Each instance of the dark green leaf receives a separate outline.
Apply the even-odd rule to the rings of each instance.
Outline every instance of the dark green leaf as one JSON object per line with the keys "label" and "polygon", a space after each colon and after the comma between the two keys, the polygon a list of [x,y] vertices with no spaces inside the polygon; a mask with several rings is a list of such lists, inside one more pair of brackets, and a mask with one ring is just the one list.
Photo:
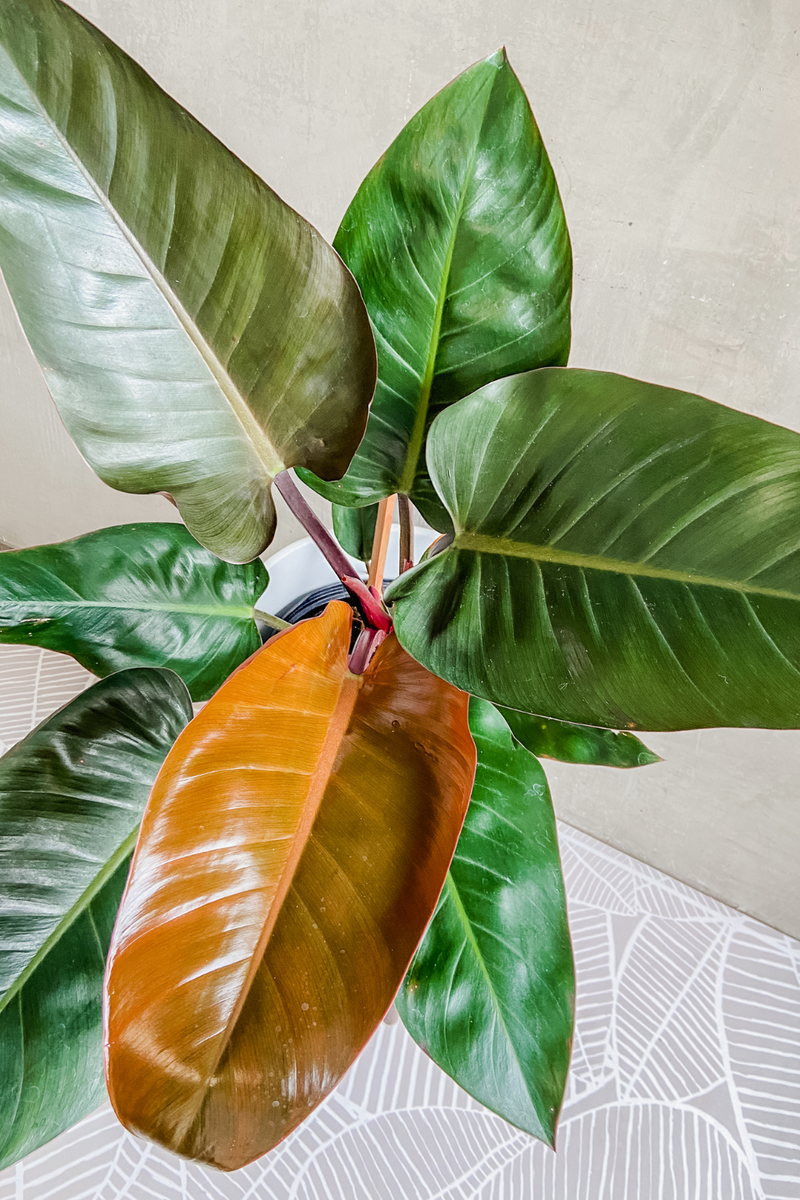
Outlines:
{"label": "dark green leaf", "polygon": [[182,526],[170,522],[112,527],[64,543],[5,553],[0,557],[0,642],[39,646],[69,654],[100,677],[132,665],[170,667],[189,685],[194,700],[206,700],[238,665],[261,645],[252,608],[266,587],[269,576],[259,560],[243,566],[229,565],[202,548]]}
{"label": "dark green leaf", "polygon": [[450,524],[425,470],[424,440],[435,413],[491,380],[518,371],[567,362],[570,338],[571,252],[555,178],[526,96],[503,50],[461,73],[413,118],[368,175],[345,216],[334,244],[360,284],[373,324],[378,348],[379,380],[365,437],[342,483],[325,487],[304,472],[303,477],[331,500],[351,506],[405,491],[433,526],[446,531]]}
{"label": "dark green leaf", "polygon": [[507,725],[492,706],[474,699],[470,702],[470,727],[478,752],[478,766],[469,809],[440,902],[402,985],[396,1002],[402,1019],[416,1041],[466,1091],[513,1124],[552,1145],[567,1076],[574,1015],[574,973],[554,815],[544,773],[534,756],[513,740]]}
{"label": "dark green leaf", "polygon": [[327,480],[344,473],[363,433],[375,377],[375,351],[366,311],[353,279],[320,236],[101,33],[59,0],[0,0],[0,263],[26,331],[66,425],[89,463],[106,482],[126,492],[171,492],[193,536],[222,558],[243,562],[256,557],[272,539],[276,519],[269,483],[284,467],[302,463]]}
{"label": "dark green leaf", "polygon": [[332,507],[333,527],[336,538],[346,552],[363,562],[368,562],[371,556],[378,510],[378,504],[357,508],[348,508],[333,503]]}
{"label": "dark green leaf", "polygon": [[652,752],[634,734],[555,720],[498,706],[499,710],[518,741],[535,755],[574,764],[599,765],[620,768],[632,768],[662,761],[660,757]]}
{"label": "dark green leaf", "polygon": [[418,661],[458,686],[505,706],[576,722],[618,728],[685,729],[708,726],[797,727],[800,723],[800,435],[689,394],[605,373],[567,369],[534,372],[493,383],[438,417],[427,444],[430,470],[455,523],[456,537],[445,550],[399,579],[390,590],[400,642]]}
{"label": "dark green leaf", "polygon": [[159,769],[175,739],[193,715],[188,691],[175,673],[135,667],[97,683],[41,725],[0,760],[0,1168],[16,1161],[86,1115],[103,1100],[101,997],[106,954],[141,815]]}

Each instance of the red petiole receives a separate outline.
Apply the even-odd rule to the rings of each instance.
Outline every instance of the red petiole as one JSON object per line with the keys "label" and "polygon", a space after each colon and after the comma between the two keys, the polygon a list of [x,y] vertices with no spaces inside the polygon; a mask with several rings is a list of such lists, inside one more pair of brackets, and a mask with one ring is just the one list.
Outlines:
{"label": "red petiole", "polygon": [[288,472],[282,472],[273,482],[292,512],[318,547],[328,563],[358,604],[365,622],[366,627],[359,636],[350,657],[349,668],[353,674],[362,674],[375,650],[393,628],[393,623],[383,603],[380,592],[375,587],[368,587],[357,575],[355,568],[305,500]]}

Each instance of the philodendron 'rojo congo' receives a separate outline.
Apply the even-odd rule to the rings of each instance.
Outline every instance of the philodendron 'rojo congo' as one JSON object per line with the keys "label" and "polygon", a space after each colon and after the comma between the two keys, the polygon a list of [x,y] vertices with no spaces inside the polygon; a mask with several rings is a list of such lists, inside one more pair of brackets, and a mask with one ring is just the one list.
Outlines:
{"label": "philodendron 'rojo congo'", "polygon": [[[100,32],[59,0],[0,0],[0,265],[57,407],[83,455],[106,483],[129,492],[169,494],[184,522],[106,528],[69,542],[0,554],[0,641],[70,653],[100,679],[0,759],[0,1167],[18,1159],[91,1111],[107,1089],[123,1123],[180,1154],[231,1170],[270,1150],[330,1092],[395,1000],[409,1032],[472,1096],[552,1146],[568,1068],[574,1001],[573,968],[553,811],[539,756],[626,768],[657,761],[631,730],[800,725],[800,436],[696,396],[603,372],[569,369],[571,250],[556,181],[524,91],[502,50],[469,68],[417,113],[368,175],[344,217],[333,247]],[[259,557],[274,537],[273,480],[342,580],[342,597],[295,626],[256,608],[268,578]],[[292,483],[289,468],[334,504],[335,543]],[[411,562],[411,502],[442,535],[419,564]],[[399,576],[383,595],[387,532],[397,502],[401,528]],[[342,550],[371,562],[364,581]]]}

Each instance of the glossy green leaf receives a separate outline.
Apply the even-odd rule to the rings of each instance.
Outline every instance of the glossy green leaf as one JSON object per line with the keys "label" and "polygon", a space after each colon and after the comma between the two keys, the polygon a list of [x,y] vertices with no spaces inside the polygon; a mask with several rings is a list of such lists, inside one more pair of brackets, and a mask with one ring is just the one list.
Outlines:
{"label": "glossy green leaf", "polygon": [[348,508],[333,503],[332,508],[333,528],[336,538],[347,553],[363,562],[368,562],[371,557],[378,511],[378,504],[357,508]]}
{"label": "glossy green leaf", "polygon": [[446,548],[398,580],[390,590],[400,641],[417,660],[455,685],[502,705],[584,724],[663,730],[716,726],[797,727],[800,723],[800,435],[698,397],[611,374],[567,369],[534,372],[495,382],[438,417],[428,440],[430,472],[454,520],[456,535]]}
{"label": "glossy green leaf", "polygon": [[574,1017],[574,972],[554,814],[545,776],[536,758],[514,740],[506,723],[492,706],[473,698],[470,704],[470,727],[478,752],[475,782],[465,822],[437,909],[405,977],[396,1002],[401,1016],[413,1038],[462,1088],[511,1123],[552,1145],[566,1081]]}
{"label": "glossy green leaf", "polygon": [[463,72],[415,115],[366,178],[344,218],[334,244],[359,283],[370,314],[378,346],[379,380],[365,437],[342,483],[325,487],[304,472],[303,478],[333,501],[348,505],[370,503],[395,492],[406,492],[433,526],[446,530],[450,524],[425,470],[424,442],[431,420],[445,407],[493,379],[515,372],[567,362],[570,338],[571,254],[566,224],[553,172],[523,89],[502,50]]}
{"label": "glossy green leaf", "polygon": [[500,712],[517,740],[535,755],[574,764],[599,765],[620,768],[632,768],[662,761],[660,757],[648,749],[639,738],[627,731],[617,732],[607,729],[555,720],[498,706]]}
{"label": "glossy green leaf", "polygon": [[51,717],[0,760],[0,1168],[20,1158],[84,1116],[104,1100],[101,1005],[105,958],[141,815],[159,769],[175,739],[193,715],[188,691],[175,673],[135,667],[97,683]]}
{"label": "glossy green leaf", "polygon": [[4,553],[0,558],[0,642],[39,646],[71,655],[99,677],[134,665],[168,667],[177,672],[188,685],[195,700],[206,700],[239,664],[262,645],[252,610],[269,579],[260,560],[241,566],[229,565],[202,548],[183,527],[172,522],[111,527],[64,543]]}
{"label": "glossy green leaf", "polygon": [[119,48],[60,0],[0,0],[0,263],[24,327],[64,421],[85,457],[104,481],[126,492],[170,492],[194,536],[223,559],[250,561],[270,543],[276,522],[269,482],[286,466],[304,464],[328,480],[343,474],[362,436],[375,377],[375,350],[366,312],[353,279],[318,233],[162,90]]}

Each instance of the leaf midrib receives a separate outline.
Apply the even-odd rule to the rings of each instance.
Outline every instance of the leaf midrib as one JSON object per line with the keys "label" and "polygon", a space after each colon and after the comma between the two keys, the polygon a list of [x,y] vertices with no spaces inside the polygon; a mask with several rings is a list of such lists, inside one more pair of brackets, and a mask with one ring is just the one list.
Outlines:
{"label": "leaf midrib", "polygon": [[800,600],[800,593],[784,589],[769,588],[745,581],[739,581],[672,569],[655,567],[645,562],[635,562],[579,553],[556,548],[466,532],[459,532],[452,543],[438,557],[443,557],[455,549],[481,554],[518,558],[599,571],[606,573],[667,580],[691,585],[715,587],[738,592],[747,595],[755,595],[796,601]]}
{"label": "leaf midrib", "polygon": [[[0,627],[4,621],[3,608],[16,605],[25,606],[35,605],[38,613],[56,609],[56,615],[64,610],[71,611],[75,609],[100,609],[124,612],[158,612],[243,619],[254,619],[254,607],[209,605],[189,605],[149,602],[120,603],[102,600],[94,601],[66,598],[62,600],[40,600],[33,597],[29,599],[0,599]],[[29,623],[37,623],[36,618],[28,618]]]}
{"label": "leaf midrib", "polygon": [[133,851],[139,827],[138,823],[110,857],[62,918],[51,933],[0,999],[0,1013],[21,990],[37,968],[72,925],[86,910],[124,860]]}
{"label": "leaf midrib", "polygon": [[[285,468],[277,449],[253,416],[245,397],[238,389],[213,349],[162,273],[139,242],[49,113],[7,48],[8,57],[32,99],[33,104],[62,146],[66,155],[70,158],[141,263],[144,270],[168,306],[214,379],[251,447],[268,475],[273,478]],[[68,110],[72,113],[72,95]]]}
{"label": "leaf midrib", "polygon": [[444,261],[439,289],[437,295],[427,360],[419,395],[419,403],[407,451],[403,472],[397,486],[398,492],[411,495],[424,442],[431,393],[439,347],[441,327],[454,251],[467,194],[473,175],[489,101],[496,82],[495,76],[487,90],[481,123],[465,173]]}
{"label": "leaf midrib", "polygon": [[451,870],[448,870],[445,883],[445,887],[456,908],[457,913],[465,931],[466,937],[475,958],[484,977],[491,1001],[517,1066],[519,1074],[537,1120],[541,1120],[515,1045],[504,1016],[500,1001],[473,930],[471,921],[462,901],[456,884],[453,879]]}

